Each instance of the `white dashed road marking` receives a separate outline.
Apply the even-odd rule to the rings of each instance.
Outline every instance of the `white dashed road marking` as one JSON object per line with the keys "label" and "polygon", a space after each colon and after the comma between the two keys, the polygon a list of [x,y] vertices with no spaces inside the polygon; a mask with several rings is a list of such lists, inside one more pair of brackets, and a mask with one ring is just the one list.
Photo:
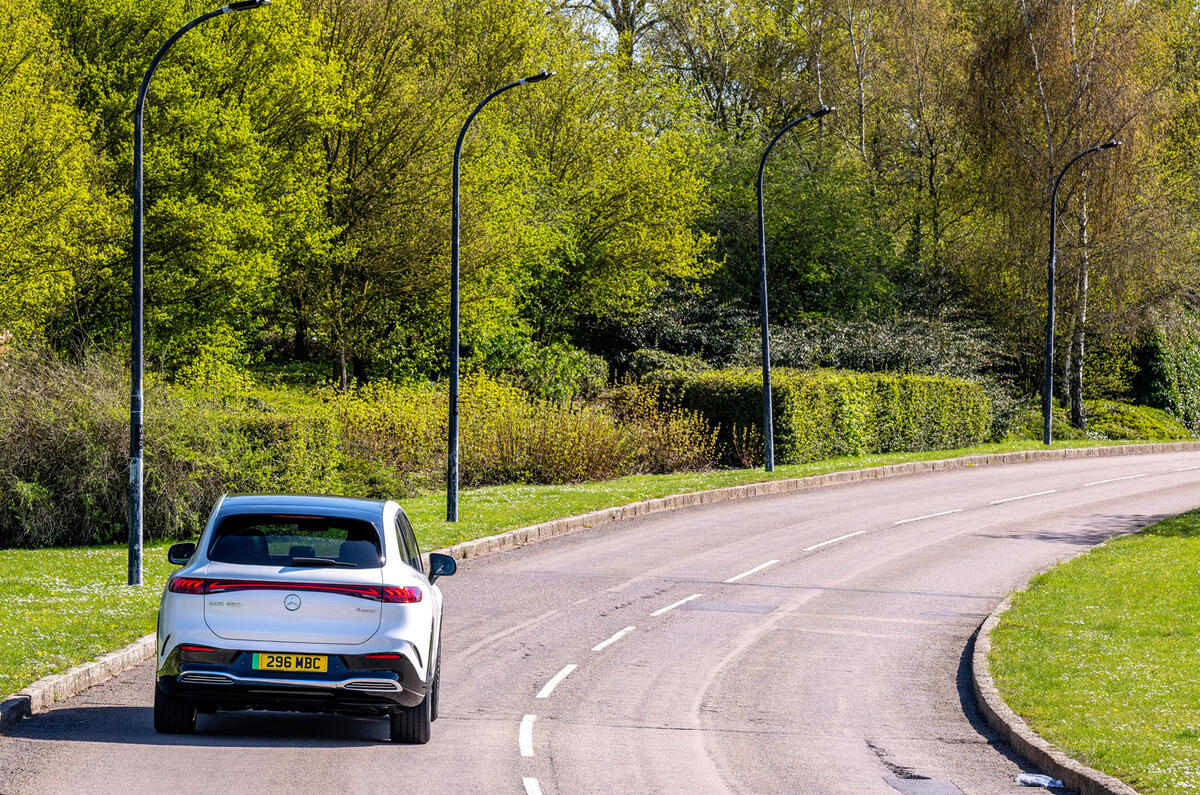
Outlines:
{"label": "white dashed road marking", "polygon": [[807,552],[815,550],[825,546],[830,545],[849,538],[864,534],[867,531],[859,531],[847,534],[822,542],[813,545],[805,548],[803,551]]}
{"label": "white dashed road marking", "polygon": [[601,651],[635,629],[635,626],[628,626],[617,632],[612,636],[593,647],[591,651],[596,652]]}
{"label": "white dashed road marking", "polygon": [[558,684],[578,668],[578,664],[569,664],[562,669],[551,679],[547,682],[541,690],[537,693],[536,698],[543,699],[548,698]]}
{"label": "white dashed road marking", "polygon": [[772,565],[777,564],[780,560],[773,559],[752,568],[746,571],[732,577],[724,581],[726,583],[732,583],[758,572]]}
{"label": "white dashed road marking", "polygon": [[1041,496],[1056,493],[1057,489],[1051,489],[1017,496],[1000,499],[992,501],[988,504],[994,505]]}
{"label": "white dashed road marking", "polygon": [[533,740],[533,726],[538,717],[534,715],[525,715],[522,719],[519,731],[519,746],[521,757],[534,757]]}
{"label": "white dashed road marking", "polygon": [[526,795],[542,795],[542,792],[538,780],[535,778],[527,777],[522,779]]}
{"label": "white dashed road marking", "polygon": [[1084,486],[1087,487],[1092,486],[1145,477],[1147,473],[1141,473],[1137,474],[1113,478],[1085,483]]}
{"label": "white dashed road marking", "polygon": [[659,609],[651,613],[651,617],[657,617],[692,600],[699,598],[702,594],[693,594],[667,606]]}
{"label": "white dashed road marking", "polygon": [[901,525],[926,519],[938,517],[960,512],[964,509],[952,509],[950,510],[924,515],[916,517],[895,521],[893,525]]}

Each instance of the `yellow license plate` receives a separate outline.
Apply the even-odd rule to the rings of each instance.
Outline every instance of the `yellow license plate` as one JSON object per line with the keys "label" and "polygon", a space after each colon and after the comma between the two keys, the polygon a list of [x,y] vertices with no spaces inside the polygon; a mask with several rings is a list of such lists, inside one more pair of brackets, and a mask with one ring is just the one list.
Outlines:
{"label": "yellow license plate", "polygon": [[322,655],[314,655],[275,653],[254,653],[251,666],[255,670],[300,672],[316,672],[325,673],[328,669],[327,657]]}

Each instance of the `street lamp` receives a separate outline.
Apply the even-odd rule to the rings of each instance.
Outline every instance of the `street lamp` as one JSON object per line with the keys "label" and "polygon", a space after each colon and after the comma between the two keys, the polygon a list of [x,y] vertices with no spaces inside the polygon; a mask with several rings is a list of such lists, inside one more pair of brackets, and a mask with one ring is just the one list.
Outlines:
{"label": "street lamp", "polygon": [[130,466],[129,471],[128,504],[129,533],[128,542],[128,585],[142,585],[143,509],[143,138],[143,110],[150,82],[158,64],[171,47],[189,30],[207,20],[231,12],[253,9],[270,4],[270,0],[244,0],[232,3],[199,16],[175,32],[162,46],[153,58],[140,85],[135,106],[134,178],[132,196],[134,205],[131,340]]}
{"label": "street lamp", "polygon": [[767,157],[778,140],[793,127],[807,120],[819,118],[837,109],[823,105],[818,109],[786,124],[775,136],[768,145],[762,155],[757,177],[758,225],[759,239],[761,339],[763,380],[763,401],[764,465],[765,471],[770,472],[774,470],[773,416],[771,386],[769,336],[766,247],[763,187],[764,171]]}
{"label": "street lamp", "polygon": [[460,217],[460,164],[462,147],[470,125],[478,114],[492,99],[511,89],[524,84],[540,82],[554,76],[544,70],[536,74],[507,84],[493,91],[479,103],[467,118],[458,136],[453,159],[452,196],[451,283],[451,300],[450,383],[448,429],[447,514],[447,522],[458,522],[458,452],[459,344],[460,340],[459,321],[460,308],[459,285],[460,278],[459,259]]}
{"label": "street lamp", "polygon": [[1087,155],[1103,150],[1120,146],[1122,142],[1115,139],[1106,142],[1081,152],[1069,161],[1061,170],[1054,184],[1051,200],[1051,221],[1047,287],[1048,301],[1046,328],[1046,345],[1043,395],[1042,405],[1043,421],[1043,441],[1046,446],[1052,445],[1052,404],[1054,352],[1055,306],[1056,229],[1057,219],[1057,195],[1062,180],[1072,165]]}

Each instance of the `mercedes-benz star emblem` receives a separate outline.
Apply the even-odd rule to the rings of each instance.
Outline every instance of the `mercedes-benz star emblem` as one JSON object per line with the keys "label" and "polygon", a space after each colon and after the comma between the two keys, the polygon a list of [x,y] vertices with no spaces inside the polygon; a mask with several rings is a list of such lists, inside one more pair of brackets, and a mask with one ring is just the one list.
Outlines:
{"label": "mercedes-benz star emblem", "polygon": [[301,598],[295,594],[288,594],[284,599],[284,605],[287,610],[291,611],[295,611],[301,607]]}

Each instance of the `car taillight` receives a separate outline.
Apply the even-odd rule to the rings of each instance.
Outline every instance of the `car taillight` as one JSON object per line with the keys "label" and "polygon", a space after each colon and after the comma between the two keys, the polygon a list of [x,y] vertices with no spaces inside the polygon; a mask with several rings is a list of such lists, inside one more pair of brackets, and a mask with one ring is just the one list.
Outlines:
{"label": "car taillight", "polygon": [[174,577],[169,581],[168,590],[173,593],[192,594],[204,594],[206,591],[206,580],[202,578],[186,577]]}
{"label": "car taillight", "polygon": [[379,586],[302,582],[251,580],[229,580],[178,576],[170,580],[168,590],[175,593],[190,594],[211,594],[250,590],[267,590],[301,592],[329,593],[388,603],[415,603],[422,600],[422,591],[415,586]]}
{"label": "car taillight", "polygon": [[397,660],[401,659],[401,655],[396,653],[377,653],[375,654],[370,654],[364,655],[364,658],[368,660]]}
{"label": "car taillight", "polygon": [[188,652],[192,652],[209,653],[218,651],[217,649],[208,646],[189,644],[184,644],[179,647],[181,651]]}
{"label": "car taillight", "polygon": [[380,589],[381,597],[380,601],[387,603],[415,603],[421,601],[422,597],[422,593],[419,588],[412,586],[384,586]]}

